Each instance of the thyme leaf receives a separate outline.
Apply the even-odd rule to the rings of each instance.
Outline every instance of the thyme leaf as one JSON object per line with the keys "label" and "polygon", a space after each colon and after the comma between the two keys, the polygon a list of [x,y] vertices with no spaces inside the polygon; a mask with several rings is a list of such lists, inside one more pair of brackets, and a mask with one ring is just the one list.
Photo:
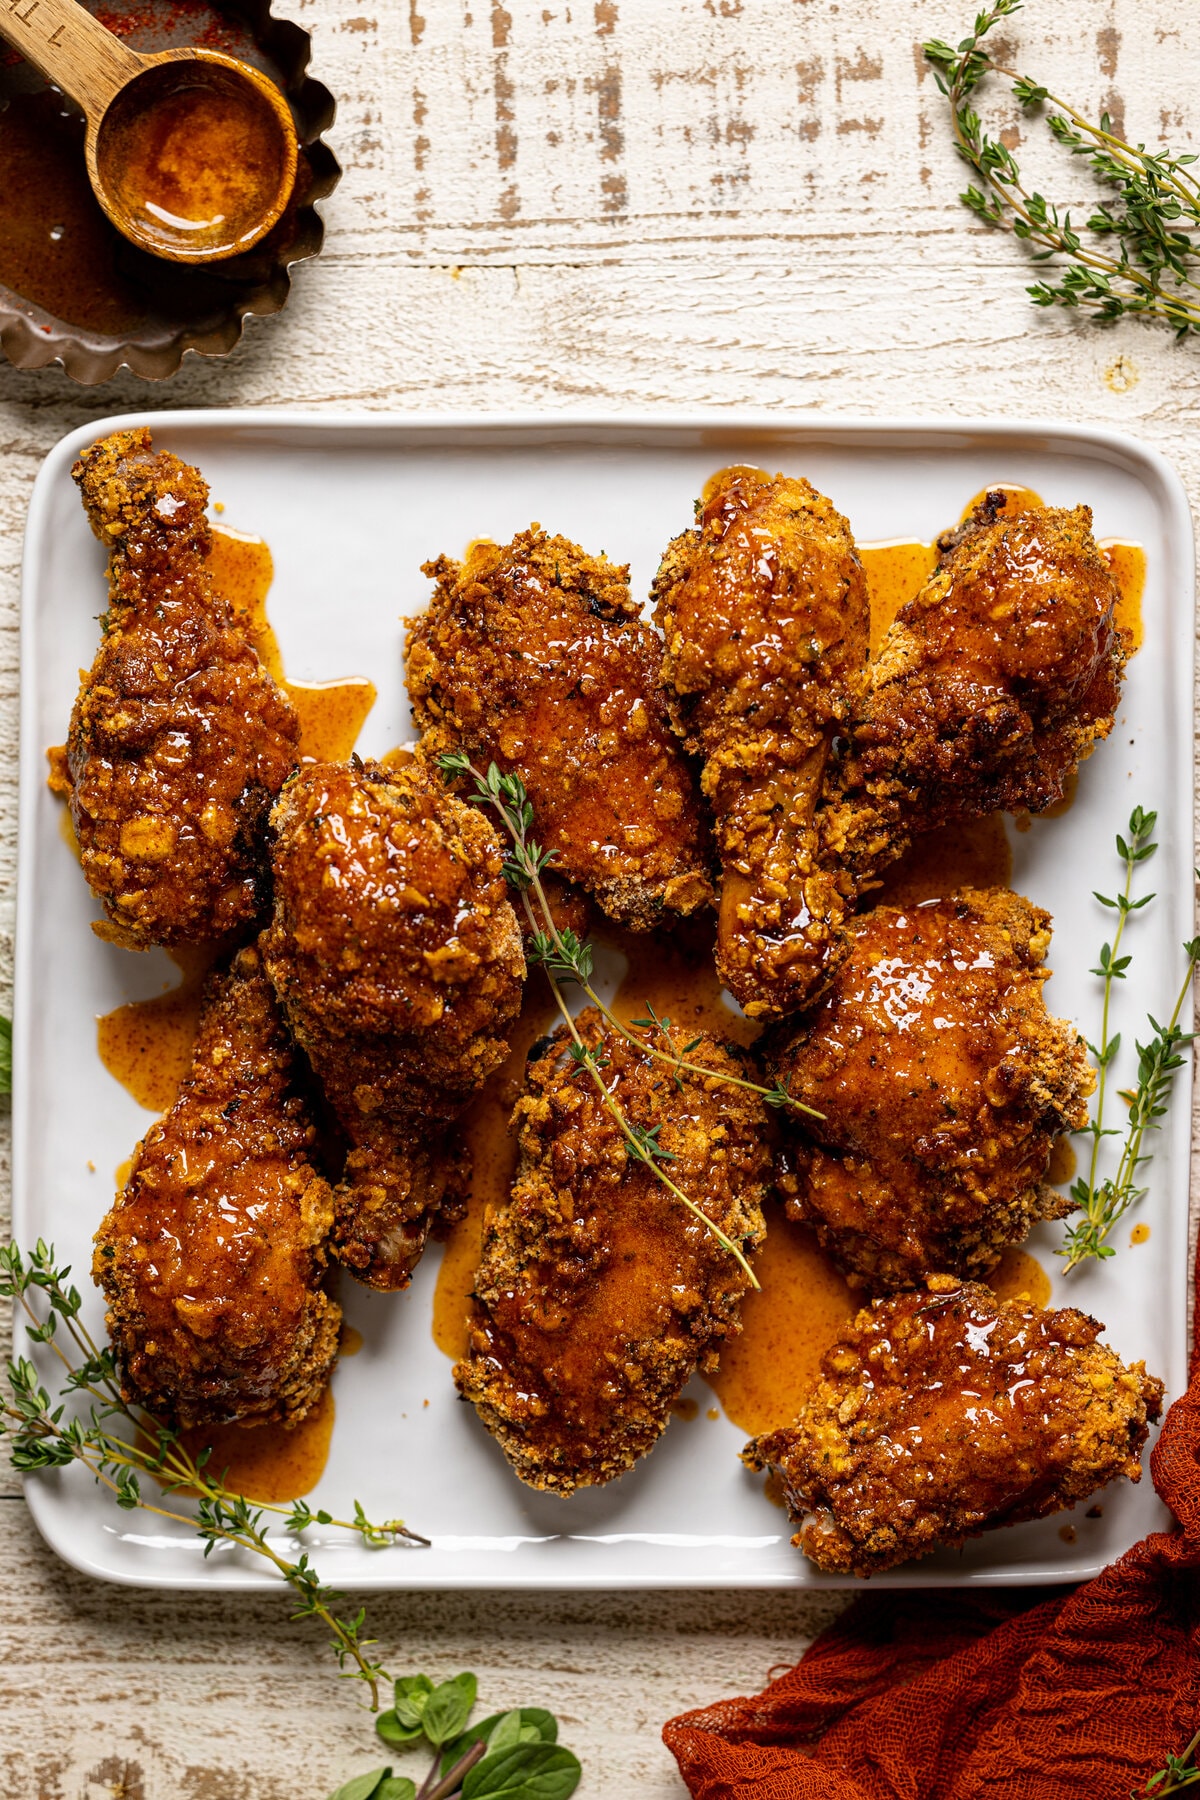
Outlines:
{"label": "thyme leaf", "polygon": [[668,1066],[678,1087],[685,1073],[754,1091],[769,1105],[785,1106],[818,1118],[813,1109],[792,1098],[778,1082],[770,1089],[746,1078],[730,1075],[689,1059],[701,1039],[677,1047],[669,1018],[660,1019],[649,1006],[647,1017],[627,1026],[601,998],[592,985],[593,948],[569,929],[556,926],[540,876],[554,853],[542,850],[531,838],[535,815],[520,775],[502,773],[494,762],[481,772],[463,751],[452,751],[437,757],[437,764],[447,783],[466,782],[468,801],[495,814],[509,843],[504,865],[512,887],[519,894],[530,929],[527,938],[527,962],[545,970],[557,1008],[572,1040],[570,1050],[577,1074],[592,1079],[632,1158],[652,1168],[659,1180],[682,1202],[740,1265],[754,1288],[760,1286],[743,1252],[672,1180],[663,1167],[674,1155],[657,1142],[658,1126],[648,1130],[629,1121],[600,1075],[605,1064],[581,1038],[562,994],[561,982],[575,982],[613,1031],[654,1059]]}
{"label": "thyme leaf", "polygon": [[[353,1521],[313,1512],[302,1500],[286,1506],[248,1501],[212,1472],[210,1451],[191,1452],[176,1428],[123,1398],[114,1352],[97,1345],[81,1320],[82,1296],[68,1281],[71,1268],[57,1266],[53,1247],[40,1240],[28,1254],[13,1243],[0,1247],[0,1297],[15,1299],[23,1314],[28,1338],[51,1349],[61,1365],[59,1395],[52,1397],[29,1358],[10,1358],[0,1390],[0,1436],[7,1439],[14,1468],[27,1473],[79,1464],[127,1510],[138,1509],[192,1527],[205,1542],[205,1557],[224,1544],[247,1550],[266,1560],[293,1592],[293,1620],[314,1618],[329,1632],[331,1649],[344,1675],[365,1685],[373,1712],[379,1708],[379,1684],[388,1678],[373,1654],[376,1642],[366,1635],[364,1611],[347,1615],[343,1597],[321,1582],[305,1551],[293,1561],[268,1534],[271,1514],[295,1537],[316,1523],[347,1531],[375,1549],[401,1542],[425,1546],[429,1542],[397,1519],[375,1526],[356,1500]],[[197,1511],[189,1515],[159,1501],[170,1496],[194,1497]],[[142,1478],[149,1475],[160,1493],[154,1500],[143,1491]],[[67,1410],[71,1400],[82,1410]]]}
{"label": "thyme leaf", "polygon": [[[1104,1124],[1109,1074],[1121,1045],[1121,1033],[1109,1031],[1114,983],[1125,979],[1132,957],[1122,951],[1126,922],[1154,899],[1154,894],[1132,899],[1134,872],[1155,854],[1156,813],[1136,807],[1130,817],[1127,835],[1116,835],[1116,851],[1124,869],[1124,882],[1116,895],[1094,897],[1117,915],[1113,939],[1102,946],[1097,964],[1090,972],[1103,982],[1100,1043],[1087,1045],[1097,1070],[1096,1100],[1092,1118],[1079,1134],[1092,1140],[1087,1170],[1069,1189],[1082,1215],[1068,1230],[1059,1254],[1065,1258],[1065,1273],[1087,1260],[1107,1260],[1115,1253],[1108,1239],[1115,1225],[1147,1192],[1141,1176],[1153,1153],[1145,1148],[1147,1134],[1158,1129],[1168,1110],[1175,1074],[1185,1064],[1187,1049],[1197,1034],[1183,1030],[1180,1023],[1200,957],[1200,937],[1185,943],[1186,969],[1169,1021],[1164,1025],[1149,1014],[1150,1035],[1145,1043],[1137,1042],[1138,1067],[1135,1087],[1117,1092],[1129,1109],[1124,1131]],[[1103,1139],[1112,1137],[1123,1139],[1114,1173],[1103,1175],[1100,1166]]]}
{"label": "thyme leaf", "polygon": [[1168,1752],[1164,1767],[1153,1774],[1140,1789],[1131,1790],[1130,1800],[1165,1800],[1168,1796],[1200,1785],[1200,1767],[1194,1758],[1200,1745],[1200,1729],[1179,1756]]}
{"label": "thyme leaf", "polygon": [[[1045,86],[995,61],[983,43],[996,24],[1021,10],[1022,0],[998,0],[976,15],[973,31],[955,46],[935,38],[922,46],[950,108],[956,148],[976,178],[960,195],[961,202],[983,223],[1005,231],[1029,246],[1033,261],[1045,267],[1045,277],[1026,289],[1034,305],[1081,310],[1102,324],[1126,316],[1143,316],[1168,325],[1180,338],[1200,330],[1200,285],[1195,264],[1200,252],[1200,183],[1192,172],[1197,155],[1148,150],[1119,136],[1107,111],[1095,124]],[[1045,109],[1045,125],[1058,146],[1088,164],[1104,193],[1081,223],[1068,210],[1027,186],[1013,151],[984,129],[972,98],[989,75],[1003,77],[1026,115]]]}

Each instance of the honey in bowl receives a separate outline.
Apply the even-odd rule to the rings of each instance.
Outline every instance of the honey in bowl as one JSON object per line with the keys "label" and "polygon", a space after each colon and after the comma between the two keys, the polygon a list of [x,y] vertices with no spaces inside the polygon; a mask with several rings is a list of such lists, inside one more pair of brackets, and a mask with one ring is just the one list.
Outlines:
{"label": "honey in bowl", "polygon": [[209,60],[172,63],[150,68],[120,93],[103,118],[97,143],[96,164],[111,202],[137,229],[139,242],[166,255],[227,254],[255,243],[262,234],[263,219],[286,202],[295,170],[295,146],[262,88],[230,67]]}

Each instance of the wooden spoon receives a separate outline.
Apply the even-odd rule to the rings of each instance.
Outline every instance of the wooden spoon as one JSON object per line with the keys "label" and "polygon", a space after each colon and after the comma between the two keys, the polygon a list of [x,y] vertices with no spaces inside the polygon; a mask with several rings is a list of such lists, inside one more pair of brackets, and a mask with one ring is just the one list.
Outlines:
{"label": "wooden spoon", "polygon": [[185,48],[144,55],[131,50],[74,0],[0,0],[0,34],[49,80],[81,106],[86,118],[85,156],[90,181],[99,204],[119,231],[143,250],[182,263],[207,262],[236,255],[258,243],[281,217],[295,182],[298,146],[288,102],[273,82],[256,68],[215,50]]}

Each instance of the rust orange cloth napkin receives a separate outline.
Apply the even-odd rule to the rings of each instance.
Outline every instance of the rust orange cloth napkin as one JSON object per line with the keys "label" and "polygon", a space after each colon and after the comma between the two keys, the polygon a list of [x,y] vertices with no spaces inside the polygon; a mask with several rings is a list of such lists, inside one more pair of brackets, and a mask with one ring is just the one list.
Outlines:
{"label": "rust orange cloth napkin", "polygon": [[1072,1590],[885,1592],[864,1595],[815,1642],[795,1667],[756,1696],[726,1700],[669,1721],[662,1733],[695,1800],[1006,1800],[1125,1800],[1200,1728],[1200,1362],[1193,1347],[1189,1389],[1170,1409],[1150,1461],[1155,1487],[1178,1521],[1176,1530],[1153,1533],[1091,1582]]}

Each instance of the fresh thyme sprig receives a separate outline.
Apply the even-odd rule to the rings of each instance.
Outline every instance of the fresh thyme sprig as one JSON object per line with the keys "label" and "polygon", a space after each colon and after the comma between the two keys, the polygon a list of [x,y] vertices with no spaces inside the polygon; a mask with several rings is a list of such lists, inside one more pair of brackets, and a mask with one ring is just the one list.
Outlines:
{"label": "fresh thyme sprig", "polygon": [[[982,43],[994,26],[1021,9],[1022,0],[999,0],[976,16],[973,32],[954,47],[935,39],[922,47],[950,104],[956,147],[983,185],[970,185],[959,198],[979,219],[1031,245],[1037,264],[1062,259],[1051,278],[1026,289],[1035,305],[1084,309],[1106,324],[1126,315],[1144,315],[1168,324],[1180,337],[1200,330],[1200,283],[1193,272],[1198,247],[1192,234],[1200,227],[1200,183],[1191,171],[1196,155],[1149,152],[1143,144],[1132,145],[1116,133],[1106,112],[1095,125],[1044,86],[994,61]],[[1073,156],[1084,158],[1115,198],[1097,203],[1079,232],[1069,213],[1024,184],[1014,153],[1001,141],[986,134],[970,98],[991,72],[1010,80],[1014,97],[1027,112],[1049,104],[1047,124],[1053,138]]]}
{"label": "fresh thyme sprig", "polygon": [[1200,1730],[1198,1730],[1180,1756],[1168,1753],[1165,1766],[1150,1777],[1142,1788],[1131,1791],[1130,1800],[1166,1800],[1167,1796],[1192,1788],[1200,1784],[1200,1769],[1195,1760],[1196,1751],[1200,1746]]}
{"label": "fresh thyme sprig", "polygon": [[1121,953],[1126,925],[1131,915],[1144,909],[1155,897],[1152,893],[1132,899],[1134,872],[1158,849],[1153,837],[1157,815],[1136,807],[1129,820],[1128,837],[1118,834],[1115,845],[1124,868],[1124,883],[1115,897],[1096,893],[1094,898],[1118,915],[1112,941],[1103,945],[1097,966],[1090,971],[1104,982],[1100,1042],[1087,1045],[1098,1069],[1094,1115],[1081,1134],[1091,1138],[1088,1172],[1074,1182],[1070,1192],[1083,1215],[1069,1230],[1059,1254],[1066,1258],[1065,1273],[1089,1259],[1103,1260],[1115,1254],[1107,1239],[1120,1218],[1148,1191],[1139,1184],[1139,1173],[1152,1158],[1144,1148],[1147,1133],[1157,1129],[1167,1112],[1174,1077],[1195,1034],[1181,1029],[1180,1020],[1200,957],[1200,937],[1183,945],[1188,965],[1169,1022],[1163,1026],[1150,1014],[1151,1036],[1146,1044],[1137,1043],[1138,1067],[1136,1087],[1117,1091],[1129,1108],[1116,1173],[1100,1178],[1101,1140],[1123,1134],[1104,1123],[1109,1071],[1120,1049],[1121,1033],[1109,1034],[1114,983],[1125,980],[1132,957]]}
{"label": "fresh thyme sprig", "polygon": [[[403,1540],[418,1546],[429,1542],[397,1519],[374,1525],[356,1500],[354,1520],[339,1519],[297,1500],[289,1506],[249,1502],[210,1469],[211,1451],[192,1453],[179,1432],[151,1413],[123,1400],[113,1351],[98,1346],[82,1321],[82,1296],[68,1281],[70,1268],[56,1266],[53,1248],[40,1241],[27,1256],[14,1244],[0,1247],[0,1297],[15,1298],[25,1315],[28,1338],[51,1349],[65,1370],[57,1402],[41,1383],[36,1366],[26,1358],[14,1357],[7,1364],[7,1394],[0,1393],[0,1435],[8,1438],[13,1466],[23,1474],[81,1464],[123,1509],[138,1509],[192,1527],[204,1541],[206,1559],[219,1543],[253,1551],[274,1567],[296,1597],[293,1619],[316,1618],[329,1631],[331,1647],[345,1677],[365,1683],[373,1710],[379,1710],[379,1683],[389,1678],[371,1654],[376,1642],[364,1635],[364,1611],[349,1617],[337,1611],[344,1599],[320,1581],[305,1552],[294,1561],[276,1549],[268,1537],[266,1514],[278,1516],[285,1531],[296,1536],[316,1523],[350,1532],[375,1549]],[[198,1502],[194,1516],[151,1500],[142,1492],[142,1478],[151,1477],[163,1496],[192,1497]],[[40,1296],[46,1305],[40,1312],[33,1302]],[[86,1410],[68,1412],[72,1400]]]}
{"label": "fresh thyme sprig", "polygon": [[496,815],[509,842],[504,861],[505,878],[519,896],[530,928],[526,961],[545,970],[556,1005],[571,1038],[571,1054],[578,1073],[591,1079],[605,1108],[619,1128],[629,1155],[646,1166],[740,1265],[755,1289],[760,1286],[743,1252],[680,1188],[662,1166],[673,1157],[658,1141],[658,1127],[648,1130],[629,1121],[603,1078],[604,1061],[582,1039],[560,988],[563,981],[575,982],[612,1029],[641,1052],[670,1067],[677,1082],[684,1072],[756,1092],[768,1105],[786,1105],[819,1117],[777,1084],[772,1088],[687,1060],[698,1039],[680,1049],[673,1040],[669,1019],[651,1018],[648,1029],[666,1042],[665,1050],[620,1020],[592,986],[593,957],[591,947],[568,928],[557,927],[540,876],[556,855],[532,840],[533,810],[520,776],[502,773],[493,762],[484,775],[463,752],[446,752],[436,760],[447,782],[468,778],[474,785],[466,798]]}
{"label": "fresh thyme sprig", "polygon": [[[494,811],[504,826],[511,846],[504,860],[504,873],[510,885],[522,896],[532,891],[542,917],[542,924],[530,915],[531,928],[526,960],[533,966],[543,966],[553,979],[576,982],[613,1030],[653,1058],[670,1066],[676,1077],[684,1071],[757,1093],[769,1106],[787,1107],[817,1119],[823,1115],[789,1094],[779,1081],[770,1087],[686,1060],[689,1052],[701,1041],[698,1037],[680,1049],[673,1043],[670,1018],[659,1018],[648,1005],[649,1017],[626,1024],[617,1017],[592,986],[593,947],[569,928],[557,928],[540,878],[542,870],[552,863],[557,852],[543,849],[527,838],[533,822],[533,811],[520,776],[502,774],[494,763],[483,775],[463,752],[447,752],[436,760],[447,780],[470,777],[476,786],[467,798]],[[667,1048],[661,1049],[636,1034],[633,1027],[662,1036]]]}

